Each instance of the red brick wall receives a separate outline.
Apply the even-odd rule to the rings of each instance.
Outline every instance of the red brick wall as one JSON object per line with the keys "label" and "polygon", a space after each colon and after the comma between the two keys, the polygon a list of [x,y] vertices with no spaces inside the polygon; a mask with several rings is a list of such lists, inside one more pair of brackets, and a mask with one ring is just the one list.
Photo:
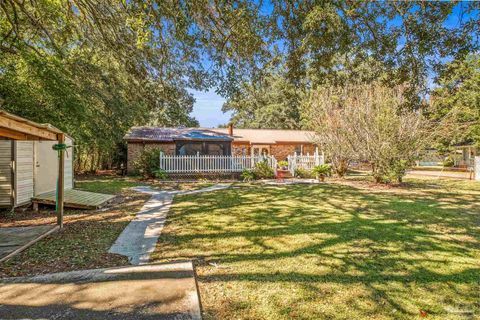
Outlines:
{"label": "red brick wall", "polygon": [[175,155],[175,147],[176,149],[175,143],[153,143],[133,142],[129,142],[127,148],[127,173],[133,173],[134,171],[133,163],[137,158],[145,149],[154,148],[159,148],[166,154],[171,155]]}
{"label": "red brick wall", "polygon": [[237,156],[241,156],[245,155],[246,156],[250,156],[251,152],[250,146],[249,144],[241,143],[232,143],[232,155]]}
{"label": "red brick wall", "polygon": [[[293,155],[296,149],[296,148],[300,146],[299,144],[274,144],[270,146],[270,154],[274,156],[278,161],[286,160],[288,155]],[[245,155],[250,156],[251,154],[251,147],[249,144],[241,143],[232,143],[232,155],[238,156],[242,156],[245,150]],[[311,155],[313,155],[315,151],[315,145],[311,144],[303,144],[303,153],[305,156],[308,152]]]}

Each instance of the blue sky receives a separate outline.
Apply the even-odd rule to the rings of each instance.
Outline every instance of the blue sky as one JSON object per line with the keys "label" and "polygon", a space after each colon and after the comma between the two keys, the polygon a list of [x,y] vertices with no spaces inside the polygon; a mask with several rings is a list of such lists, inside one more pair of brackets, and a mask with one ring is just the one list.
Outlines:
{"label": "blue sky", "polygon": [[214,89],[207,92],[203,92],[194,90],[188,90],[192,93],[196,100],[193,110],[194,111],[190,114],[194,117],[200,122],[200,126],[205,127],[218,127],[218,125],[225,124],[229,121],[231,114],[230,112],[224,114],[221,110],[222,105],[225,101],[225,99],[215,93]]}

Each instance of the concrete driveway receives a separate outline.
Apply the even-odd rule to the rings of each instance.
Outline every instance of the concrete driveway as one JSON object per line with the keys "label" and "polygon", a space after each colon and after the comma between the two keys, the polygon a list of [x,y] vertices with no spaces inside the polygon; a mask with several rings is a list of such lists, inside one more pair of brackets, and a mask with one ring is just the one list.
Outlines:
{"label": "concrete driveway", "polygon": [[28,277],[0,279],[0,319],[128,319],[201,319],[201,311],[192,261],[164,264],[158,264],[67,272]]}
{"label": "concrete driveway", "polygon": [[429,177],[440,178],[461,179],[468,180],[473,178],[473,174],[471,172],[457,171],[459,172],[451,171],[442,171],[416,170],[411,170],[407,172],[407,177],[414,177],[418,176]]}

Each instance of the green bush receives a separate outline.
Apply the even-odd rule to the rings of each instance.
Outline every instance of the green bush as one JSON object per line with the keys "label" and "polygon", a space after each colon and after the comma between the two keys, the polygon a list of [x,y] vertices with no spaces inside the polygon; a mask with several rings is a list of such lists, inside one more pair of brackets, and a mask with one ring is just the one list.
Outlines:
{"label": "green bush", "polygon": [[332,169],[330,165],[328,164],[321,164],[323,165],[318,165],[313,168],[312,173],[316,176],[323,177],[330,176],[331,174]]}
{"label": "green bush", "polygon": [[133,163],[134,168],[138,173],[147,178],[156,178],[160,170],[161,170],[159,166],[160,162],[159,157],[162,150],[158,148],[150,148],[143,151],[139,156]]}
{"label": "green bush", "polygon": [[267,161],[262,161],[257,163],[253,171],[256,179],[265,179],[274,178],[275,174],[273,168],[270,167]]}
{"label": "green bush", "polygon": [[401,159],[399,160],[395,160],[390,162],[386,165],[380,166],[376,166],[374,171],[373,176],[376,182],[383,183],[389,183],[396,182],[401,183],[404,176],[405,176],[407,169],[411,166],[412,162],[405,160]]}
{"label": "green bush", "polygon": [[245,182],[249,182],[255,179],[255,174],[252,170],[244,169],[240,175],[243,181]]}
{"label": "green bush", "polygon": [[454,159],[452,157],[448,156],[449,157],[446,157],[442,164],[443,164],[444,167],[453,167],[455,164]]}
{"label": "green bush", "polygon": [[168,177],[168,175],[166,171],[162,169],[158,169],[153,172],[155,177],[156,178],[160,180],[166,180]]}
{"label": "green bush", "polygon": [[294,176],[300,178],[307,178],[312,179],[310,178],[315,178],[315,176],[313,172],[312,171],[300,168],[296,168],[298,169],[295,169]]}

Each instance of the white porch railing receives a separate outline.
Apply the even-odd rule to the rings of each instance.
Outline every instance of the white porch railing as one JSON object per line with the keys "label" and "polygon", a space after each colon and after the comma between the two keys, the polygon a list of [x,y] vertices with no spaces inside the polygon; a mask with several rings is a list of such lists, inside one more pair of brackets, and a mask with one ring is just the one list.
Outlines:
{"label": "white porch railing", "polygon": [[315,166],[319,165],[324,164],[324,156],[320,155],[316,152],[313,156],[307,155],[297,155],[296,152],[293,156],[289,155],[287,158],[288,162],[288,169],[292,175],[292,177],[295,173],[295,170],[299,168],[307,170],[312,170]]}
{"label": "white porch railing", "polygon": [[265,161],[276,171],[277,163],[276,159],[272,156],[223,156],[201,155],[188,156],[174,155],[165,155],[161,154],[159,159],[160,163],[160,168],[168,173],[232,173],[241,172],[245,169],[253,169],[258,162]]}

